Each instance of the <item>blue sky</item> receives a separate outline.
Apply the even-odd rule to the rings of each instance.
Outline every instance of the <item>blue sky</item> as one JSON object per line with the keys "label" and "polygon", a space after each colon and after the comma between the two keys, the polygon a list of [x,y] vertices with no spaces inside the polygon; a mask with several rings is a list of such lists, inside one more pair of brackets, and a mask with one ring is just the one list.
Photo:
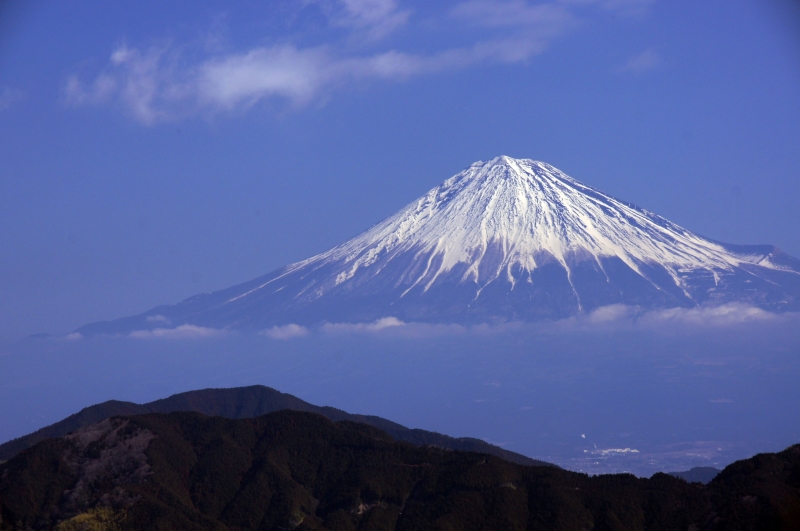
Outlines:
{"label": "blue sky", "polygon": [[662,1],[632,0],[492,1],[421,2],[397,0],[276,0],[267,2],[100,2],[4,2],[0,13],[0,337],[12,338],[38,332],[62,333],[92,321],[120,317],[246,280],[338,244],[388,215],[474,161],[503,154],[546,161],[586,183],[652,210],[702,235],[733,243],[772,243],[800,257],[800,9],[790,0]]}

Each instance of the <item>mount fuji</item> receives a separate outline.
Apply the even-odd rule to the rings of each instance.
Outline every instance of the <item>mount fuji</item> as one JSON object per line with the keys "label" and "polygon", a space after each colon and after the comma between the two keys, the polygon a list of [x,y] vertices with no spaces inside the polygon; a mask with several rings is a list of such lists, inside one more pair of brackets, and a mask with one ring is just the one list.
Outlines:
{"label": "mount fuji", "polygon": [[383,221],[341,245],[248,282],[215,292],[199,294],[174,305],[156,307],[140,315],[87,325],[76,331],[82,334],[114,334],[191,325],[216,328],[255,330],[286,324],[316,325],[326,322],[372,322],[388,316],[408,322],[476,324],[560,319],[614,304],[637,306],[643,310],[740,303],[775,312],[800,311],[800,261],[769,245],[730,245],[699,236],[653,213],[580,183],[547,163],[501,156],[487,162],[476,162]]}

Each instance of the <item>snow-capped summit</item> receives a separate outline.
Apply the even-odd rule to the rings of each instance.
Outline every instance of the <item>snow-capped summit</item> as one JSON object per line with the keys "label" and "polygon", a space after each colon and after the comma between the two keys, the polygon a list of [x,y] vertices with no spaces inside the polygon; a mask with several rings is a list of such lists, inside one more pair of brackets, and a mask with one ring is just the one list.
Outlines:
{"label": "snow-capped summit", "polygon": [[601,271],[603,259],[616,257],[645,279],[640,264],[656,262],[663,265],[677,286],[681,286],[680,273],[686,269],[729,270],[744,261],[764,264],[770,257],[761,255],[735,255],[723,246],[695,235],[657,215],[615,199],[570,177],[546,163],[502,156],[485,163],[479,162],[445,182],[379,225],[348,242],[310,260],[326,259],[343,260],[347,265],[336,277],[337,284],[347,281],[361,269],[374,263],[382,256],[408,251],[431,257],[421,273],[403,278],[410,284],[407,291],[420,284],[427,290],[438,278],[460,264],[467,266],[461,277],[462,282],[473,281],[479,289],[502,277],[513,285],[520,281],[532,282],[531,273],[543,265],[555,260],[565,269],[569,279],[572,265],[591,259]]}
{"label": "snow-capped summit", "polygon": [[122,331],[156,327],[154,316],[159,316],[158,326],[188,324],[221,327],[259,328],[288,323],[312,324],[327,321],[369,322],[389,315],[408,321],[473,323],[560,318],[615,303],[658,308],[742,301],[773,311],[800,309],[800,262],[771,246],[738,246],[718,243],[697,235],[653,213],[617,199],[581,183],[544,162],[501,156],[487,162],[476,162],[382,222],[341,245],[247,283],[217,292],[195,296],[174,306],[156,308],[140,316],[84,327],[81,332]]}

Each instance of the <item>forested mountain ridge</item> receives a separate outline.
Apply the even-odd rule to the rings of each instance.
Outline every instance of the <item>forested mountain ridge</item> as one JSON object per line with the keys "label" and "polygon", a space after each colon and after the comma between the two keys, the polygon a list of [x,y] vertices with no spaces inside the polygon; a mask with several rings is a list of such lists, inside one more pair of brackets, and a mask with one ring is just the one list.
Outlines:
{"label": "forested mountain ridge", "polygon": [[43,441],[0,466],[0,530],[47,529],[70,531],[81,529],[296,530],[527,529],[661,530],[690,529],[797,529],[800,522],[800,444],[777,454],[762,454],[729,466],[707,486],[658,473],[648,480],[625,474],[592,477],[552,467],[531,467],[510,463],[490,455],[417,446],[392,440],[386,433],[365,424],[342,421],[336,423],[313,413],[286,410],[251,419],[229,419],[192,413],[150,414],[107,419],[62,438]]}
{"label": "forested mountain ridge", "polygon": [[229,418],[250,418],[285,409],[317,413],[335,421],[346,420],[367,424],[385,431],[397,440],[419,445],[434,445],[450,449],[488,453],[519,464],[532,465],[555,466],[490,444],[476,438],[464,437],[457,438],[420,429],[411,429],[378,416],[353,414],[331,407],[313,405],[294,396],[265,386],[256,385],[246,387],[197,390],[176,394],[166,398],[143,404],[113,400],[85,408],[61,421],[24,436],[0,445],[0,461],[7,460],[42,440],[64,436],[73,431],[113,416],[130,415],[149,413],[168,413],[180,411],[192,411],[214,416],[221,416]]}

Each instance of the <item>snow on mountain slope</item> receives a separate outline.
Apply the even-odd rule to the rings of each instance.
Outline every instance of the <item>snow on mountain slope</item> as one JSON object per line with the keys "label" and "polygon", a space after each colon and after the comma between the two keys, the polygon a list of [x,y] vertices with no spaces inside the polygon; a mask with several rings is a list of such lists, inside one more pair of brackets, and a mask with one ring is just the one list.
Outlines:
{"label": "snow on mountain slope", "polygon": [[738,246],[715,242],[699,236],[651,212],[616,199],[579,182],[546,163],[502,156],[487,162],[477,162],[380,223],[339,246],[256,280],[218,292],[195,296],[177,305],[157,308],[140,316],[84,327],[83,332],[153,328],[157,316],[175,326],[189,323],[210,326],[255,328],[291,322],[367,321],[390,315],[409,320],[468,323],[559,318],[610,304],[622,303],[657,308],[740,301],[775,311],[797,309],[800,298],[800,263],[771,246]]}
{"label": "snow on mountain slope", "polygon": [[[458,263],[470,264],[462,280],[472,280],[481,285],[505,275],[512,284],[521,279],[514,276],[511,269],[516,265],[528,277],[540,261],[555,259],[568,271],[570,262],[589,259],[599,262],[602,257],[617,257],[642,276],[637,263],[654,262],[666,265],[676,284],[680,286],[680,271],[693,269],[730,270],[744,261],[775,267],[762,255],[733,255],[722,246],[700,237],[652,213],[617,200],[595,189],[582,184],[551,166],[541,162],[500,157],[487,163],[477,163],[444,183],[382,223],[346,243],[310,260],[343,260],[350,266],[337,275],[336,284],[353,277],[360,268],[373,264],[381,254],[413,249],[421,255],[427,252],[442,258],[434,271],[428,266],[411,286],[423,281],[428,288],[441,273],[449,271]],[[491,246],[502,249],[502,258],[482,270],[481,265]]]}

